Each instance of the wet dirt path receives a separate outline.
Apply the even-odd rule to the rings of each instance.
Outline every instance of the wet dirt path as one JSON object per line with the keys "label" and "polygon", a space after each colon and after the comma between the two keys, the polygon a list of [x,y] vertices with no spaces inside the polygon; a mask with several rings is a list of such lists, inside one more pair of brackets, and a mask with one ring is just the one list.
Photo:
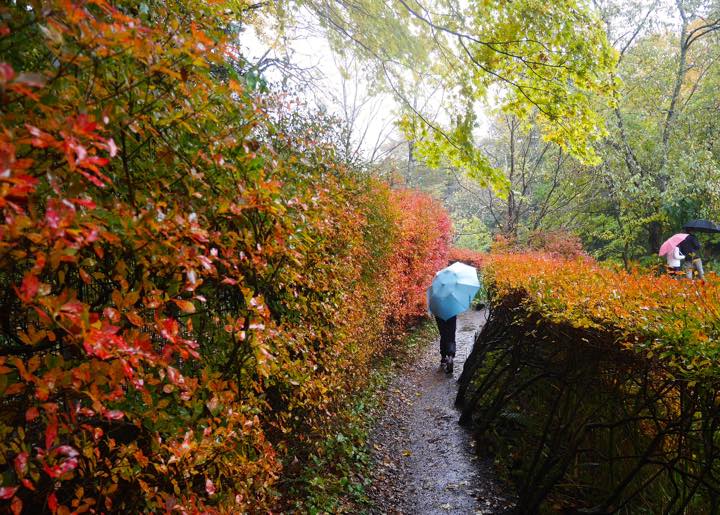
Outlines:
{"label": "wet dirt path", "polygon": [[489,460],[477,457],[471,433],[458,424],[459,413],[453,406],[457,390],[457,380],[462,370],[463,364],[472,347],[474,334],[484,323],[486,315],[484,311],[470,311],[459,316],[456,335],[457,349],[454,372],[452,376],[439,369],[438,335],[419,351],[418,358],[405,365],[387,389],[385,409],[371,435],[370,444],[373,460],[373,482],[369,492],[374,505],[373,514],[480,514],[503,513],[511,505],[496,478]]}

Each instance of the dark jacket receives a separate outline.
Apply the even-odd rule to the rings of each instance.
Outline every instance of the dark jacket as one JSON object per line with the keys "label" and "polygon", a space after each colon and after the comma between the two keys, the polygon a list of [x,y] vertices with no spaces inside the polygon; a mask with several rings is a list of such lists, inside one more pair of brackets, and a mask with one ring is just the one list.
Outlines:
{"label": "dark jacket", "polygon": [[696,237],[692,234],[689,234],[678,246],[680,252],[684,255],[688,257],[694,258],[699,257],[700,244]]}

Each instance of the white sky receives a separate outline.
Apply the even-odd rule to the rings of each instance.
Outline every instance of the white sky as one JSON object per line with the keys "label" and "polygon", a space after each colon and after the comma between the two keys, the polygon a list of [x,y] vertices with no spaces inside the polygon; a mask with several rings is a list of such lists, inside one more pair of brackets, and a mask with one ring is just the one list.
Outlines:
{"label": "white sky", "polygon": [[371,95],[361,67],[353,70],[344,78],[339,68],[340,58],[334,55],[320,27],[309,22],[304,28],[290,32],[286,38],[279,38],[276,34],[259,36],[254,27],[248,27],[239,40],[246,57],[252,62],[256,62],[263,57],[287,60],[291,63],[297,73],[282,74],[278,68],[272,68],[264,72],[264,77],[271,82],[280,83],[285,79],[290,87],[301,83],[306,84],[310,78],[310,86],[300,93],[303,99],[344,119],[343,102],[349,111],[355,111],[357,120],[353,129],[353,142],[368,156],[377,145],[391,137],[400,138],[393,124],[397,116],[398,104],[391,95],[384,93]]}

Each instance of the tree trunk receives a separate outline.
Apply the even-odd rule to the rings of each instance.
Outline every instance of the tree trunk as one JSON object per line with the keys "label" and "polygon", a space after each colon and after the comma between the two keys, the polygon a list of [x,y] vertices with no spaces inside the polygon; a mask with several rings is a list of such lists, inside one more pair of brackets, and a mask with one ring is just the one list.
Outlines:
{"label": "tree trunk", "polygon": [[656,253],[659,249],[662,242],[662,224],[658,221],[653,221],[648,224],[648,244],[649,246],[648,251],[652,254]]}

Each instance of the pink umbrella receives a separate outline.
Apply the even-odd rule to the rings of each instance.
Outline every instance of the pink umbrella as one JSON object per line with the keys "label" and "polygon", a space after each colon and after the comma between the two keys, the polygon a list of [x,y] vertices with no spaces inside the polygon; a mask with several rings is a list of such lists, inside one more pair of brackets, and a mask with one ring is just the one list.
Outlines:
{"label": "pink umbrella", "polygon": [[660,248],[658,254],[659,256],[663,256],[670,252],[682,242],[690,234],[684,233],[679,233],[672,236],[663,243]]}

